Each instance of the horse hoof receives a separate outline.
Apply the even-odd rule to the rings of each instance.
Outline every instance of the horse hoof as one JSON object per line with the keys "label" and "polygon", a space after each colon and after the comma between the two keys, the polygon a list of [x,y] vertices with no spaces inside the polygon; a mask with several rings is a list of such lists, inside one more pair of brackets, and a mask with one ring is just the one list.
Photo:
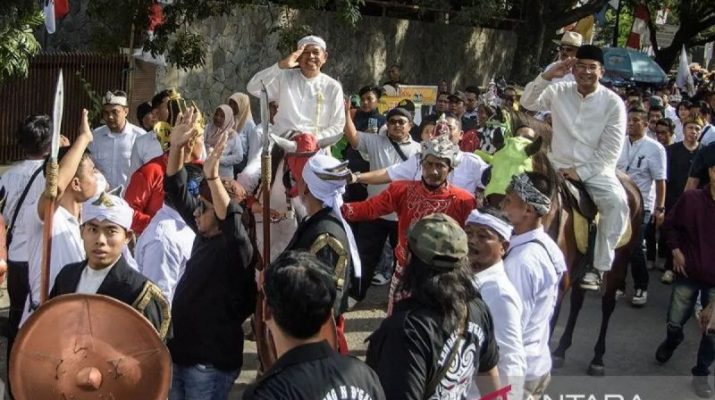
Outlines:
{"label": "horse hoof", "polygon": [[552,355],[552,368],[556,369],[561,368],[564,366],[565,362],[565,357],[561,356]]}
{"label": "horse hoof", "polygon": [[605,369],[603,365],[590,364],[590,365],[588,369],[588,375],[593,376],[604,376],[605,374]]}

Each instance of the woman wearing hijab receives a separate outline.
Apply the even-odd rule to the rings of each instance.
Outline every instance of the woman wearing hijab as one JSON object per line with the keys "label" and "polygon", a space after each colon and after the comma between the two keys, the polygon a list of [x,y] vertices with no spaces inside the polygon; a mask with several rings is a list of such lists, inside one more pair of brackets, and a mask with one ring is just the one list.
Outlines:
{"label": "woman wearing hijab", "polygon": [[235,123],[233,110],[227,104],[221,104],[215,111],[211,122],[206,128],[204,135],[207,149],[215,147],[223,132],[229,132],[229,138],[225,149],[220,159],[219,170],[219,176],[234,179],[234,167],[240,163],[244,159],[239,136],[234,129]]}
{"label": "woman wearing hijab", "polygon": [[253,119],[250,107],[250,101],[248,95],[240,92],[236,92],[229,97],[228,104],[231,108],[234,114],[234,131],[237,132],[241,146],[242,154],[242,161],[236,165],[234,171],[234,175],[242,172],[245,167],[252,157],[259,154],[261,145],[260,140],[255,132],[256,125]]}

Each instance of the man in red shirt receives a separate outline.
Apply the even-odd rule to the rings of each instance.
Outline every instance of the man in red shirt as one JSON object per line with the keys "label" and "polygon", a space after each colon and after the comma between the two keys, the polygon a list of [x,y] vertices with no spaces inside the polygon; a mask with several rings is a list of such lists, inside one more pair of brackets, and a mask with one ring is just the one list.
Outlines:
{"label": "man in red shirt", "polygon": [[410,294],[398,292],[397,288],[404,274],[407,263],[406,256],[407,231],[412,224],[425,216],[435,213],[444,213],[458,221],[465,221],[470,212],[477,206],[475,197],[467,191],[452,185],[447,180],[447,176],[455,168],[459,148],[445,135],[423,142],[420,158],[422,170],[421,181],[397,181],[390,184],[386,190],[368,200],[344,204],[341,208],[344,217],[349,221],[362,221],[375,219],[393,212],[398,214],[398,244],[395,250],[397,265],[390,287],[388,306],[388,315],[392,313],[392,305]]}

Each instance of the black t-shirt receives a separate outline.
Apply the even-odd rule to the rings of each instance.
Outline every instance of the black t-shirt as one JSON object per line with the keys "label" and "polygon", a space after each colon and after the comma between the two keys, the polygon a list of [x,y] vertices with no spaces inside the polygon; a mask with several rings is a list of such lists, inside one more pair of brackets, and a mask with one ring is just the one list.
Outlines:
{"label": "black t-shirt", "polygon": [[667,179],[665,205],[667,209],[673,206],[684,190],[689,174],[693,160],[700,147],[692,151],[687,149],[681,141],[668,146],[666,149],[667,163]]}
{"label": "black t-shirt", "polygon": [[[444,331],[443,319],[439,311],[425,306],[413,299],[406,299],[396,304],[394,311],[369,338],[366,363],[376,371],[389,399],[408,399],[421,400],[427,397],[424,392],[431,379],[442,370],[442,366],[449,360],[450,351],[462,332],[458,329],[452,332]],[[496,366],[498,361],[498,349],[494,334],[493,321],[486,305],[481,299],[475,299],[469,306],[469,326],[464,340],[452,366],[441,381],[430,398],[464,399],[475,372],[485,372]]]}
{"label": "black t-shirt", "polygon": [[366,365],[355,358],[343,356],[333,350],[327,343],[323,341],[297,347],[289,351],[279,358],[271,368],[258,383],[249,387],[244,393],[243,400],[263,399],[302,400],[327,400],[331,399],[350,400],[382,400],[386,398],[377,375]]}
{"label": "black t-shirt", "polygon": [[690,177],[699,178],[699,187],[702,187],[709,183],[708,166],[715,158],[715,142],[703,147],[701,145],[700,149],[695,156],[692,162],[692,166],[690,172]]}

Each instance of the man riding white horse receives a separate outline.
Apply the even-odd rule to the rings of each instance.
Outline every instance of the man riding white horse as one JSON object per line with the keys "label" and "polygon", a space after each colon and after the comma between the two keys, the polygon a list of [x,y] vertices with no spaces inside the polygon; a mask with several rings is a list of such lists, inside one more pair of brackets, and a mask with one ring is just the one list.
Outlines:
{"label": "man riding white horse", "polygon": [[[326,42],[318,36],[310,35],[298,40],[297,50],[270,67],[256,73],[247,85],[247,91],[256,97],[260,97],[263,83],[267,91],[269,101],[277,101],[280,106],[271,127],[271,136],[277,144],[285,150],[285,162],[295,182],[302,181],[302,170],[308,158],[318,150],[336,142],[342,137],[345,119],[343,92],[340,83],[320,71],[328,56]],[[296,185],[286,189],[288,197],[294,200],[297,196]],[[284,176],[280,170],[276,179]],[[273,160],[275,164],[281,160]],[[292,232],[286,236],[290,238]]]}

